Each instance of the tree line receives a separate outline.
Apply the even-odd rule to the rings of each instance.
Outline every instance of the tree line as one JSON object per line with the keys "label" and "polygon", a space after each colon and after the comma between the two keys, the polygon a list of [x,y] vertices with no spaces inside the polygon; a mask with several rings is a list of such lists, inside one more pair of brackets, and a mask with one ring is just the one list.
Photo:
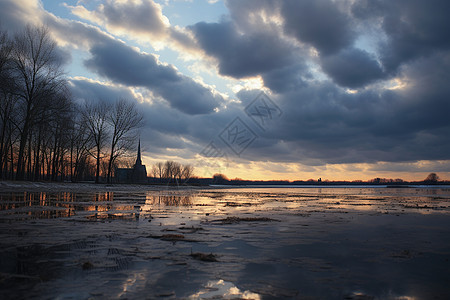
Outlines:
{"label": "tree line", "polygon": [[172,183],[177,184],[181,184],[185,183],[191,179],[194,175],[194,167],[188,164],[184,165],[174,161],[168,161],[164,162],[159,162],[153,165],[151,171],[151,175],[154,179],[158,180],[158,183],[163,183],[168,184]]}
{"label": "tree line", "polygon": [[125,99],[115,99],[111,101],[102,100],[78,102],[71,97],[63,68],[63,60],[55,42],[46,27],[27,26],[24,30],[10,37],[7,32],[0,28],[0,179],[19,180],[70,180],[75,181],[94,178],[97,183],[104,177],[110,183],[119,162],[134,146],[143,117],[138,111],[136,104]]}

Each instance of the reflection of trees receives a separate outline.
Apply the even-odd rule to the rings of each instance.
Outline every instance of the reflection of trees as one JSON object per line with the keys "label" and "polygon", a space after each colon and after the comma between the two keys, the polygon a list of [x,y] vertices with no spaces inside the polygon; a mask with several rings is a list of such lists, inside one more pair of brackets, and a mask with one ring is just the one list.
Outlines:
{"label": "reflection of trees", "polygon": [[[111,203],[114,199],[113,192],[97,193],[93,195],[84,195],[71,192],[48,193],[44,192],[23,192],[19,193],[0,194],[0,211],[8,211],[12,214],[22,215],[32,219],[46,219],[64,217],[70,217],[74,215],[76,211],[93,211],[106,212],[114,208],[116,211],[130,211],[134,210],[134,205],[130,204],[115,205],[113,207]],[[28,209],[23,208],[28,207]]]}
{"label": "reflection of trees", "polygon": [[[73,199],[73,193],[58,193],[53,195],[43,192],[24,192],[22,193],[12,193],[4,195],[0,195],[0,210],[10,210],[12,214],[26,216],[26,218],[35,219],[47,219],[63,217],[69,217],[74,215],[74,207],[72,203]],[[23,210],[24,207],[29,207],[29,209]],[[15,209],[21,209],[18,211]]]}
{"label": "reflection of trees", "polygon": [[147,199],[148,204],[157,204],[161,205],[162,204],[168,206],[187,206],[192,205],[192,199],[191,195],[164,195],[161,194],[157,195],[152,195],[148,198]]}
{"label": "reflection of trees", "polygon": [[106,192],[104,193],[96,193],[94,197],[93,196],[93,201],[97,202],[100,201],[113,201],[114,199],[114,193],[112,192]]}

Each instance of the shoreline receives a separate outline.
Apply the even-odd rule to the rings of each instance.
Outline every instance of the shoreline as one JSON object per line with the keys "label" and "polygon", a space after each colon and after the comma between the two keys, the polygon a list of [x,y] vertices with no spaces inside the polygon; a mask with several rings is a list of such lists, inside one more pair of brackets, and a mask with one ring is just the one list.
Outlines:
{"label": "shoreline", "polygon": [[70,192],[111,192],[152,191],[158,191],[172,189],[208,189],[208,186],[186,186],[158,185],[136,184],[106,183],[101,183],[97,184],[93,182],[42,182],[20,181],[0,181],[0,191],[5,192],[31,191],[34,192],[40,191],[41,192],[63,192],[67,191]]}
{"label": "shoreline", "polygon": [[7,192],[27,191],[56,192],[60,191],[83,192],[99,192],[104,191],[108,192],[144,191],[155,191],[179,189],[183,190],[190,189],[200,190],[211,189],[228,189],[251,188],[257,189],[266,188],[355,188],[390,188],[394,189],[399,188],[403,189],[420,188],[450,188],[450,185],[443,184],[435,185],[414,184],[402,185],[391,185],[387,184],[381,185],[362,184],[358,185],[352,184],[331,184],[309,185],[262,185],[258,184],[252,185],[222,185],[218,184],[204,185],[168,185],[146,184],[110,183],[78,182],[50,182],[40,181],[36,182],[30,181],[22,181],[0,180],[0,191]]}

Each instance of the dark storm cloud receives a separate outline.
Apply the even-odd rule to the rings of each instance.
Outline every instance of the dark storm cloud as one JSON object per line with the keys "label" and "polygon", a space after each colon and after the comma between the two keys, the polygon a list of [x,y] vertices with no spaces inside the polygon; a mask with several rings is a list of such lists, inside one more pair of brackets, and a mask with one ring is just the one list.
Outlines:
{"label": "dark storm cloud", "polygon": [[304,63],[295,63],[290,65],[264,73],[262,77],[264,82],[265,86],[269,88],[274,92],[281,93],[285,91],[299,89],[305,87],[307,84],[306,80],[312,78],[312,75]]}
{"label": "dark storm cloud", "polygon": [[351,19],[337,7],[338,3],[334,1],[326,0],[306,0],[302,1],[292,0],[282,1],[281,12],[284,18],[285,22],[284,26],[286,33],[295,36],[299,41],[309,43],[324,54],[330,54],[338,51],[351,45],[354,39],[355,35],[352,29]]}
{"label": "dark storm cloud", "polygon": [[[448,137],[450,130],[450,120],[444,116],[450,111],[449,97],[450,93],[449,88],[443,87],[430,93],[425,89],[415,87],[401,91],[387,91],[369,90],[354,94],[349,94],[329,82],[322,82],[305,87],[273,98],[283,111],[282,118],[270,126],[266,132],[260,134],[259,140],[252,145],[250,156],[257,160],[265,160],[276,157],[282,161],[300,162],[308,164],[343,163],[354,163],[384,161],[397,162],[423,160],[441,160],[450,159],[450,143]],[[434,81],[437,76],[427,75],[416,79],[420,81]],[[287,153],[280,152],[281,144],[292,150]],[[448,68],[448,64],[441,69]],[[442,80],[436,84],[442,84]]]}
{"label": "dark storm cloud", "polygon": [[91,70],[116,82],[132,86],[146,87],[161,96],[168,101],[171,106],[187,114],[203,114],[212,112],[215,108],[219,106],[222,98],[213,94],[212,91],[189,78],[177,72],[173,66],[158,63],[154,55],[141,53],[116,40],[105,40],[104,42],[95,44],[90,48],[91,58],[85,61],[85,66]]}
{"label": "dark storm cloud", "polygon": [[137,52],[133,49],[118,41],[109,40],[102,43],[94,44],[89,50],[93,57],[85,61],[85,66],[101,75],[122,83],[133,86],[143,86],[151,84],[156,85],[163,84],[168,81],[170,82],[179,80],[176,70],[171,66],[165,66],[158,63],[155,56]]}
{"label": "dark storm cloud", "polygon": [[322,70],[332,78],[334,82],[342,86],[353,88],[357,88],[382,78],[385,76],[381,67],[377,60],[367,52],[363,50],[355,48],[350,48],[342,50],[336,54],[322,57],[321,62]]}
{"label": "dark storm cloud", "polygon": [[267,26],[267,22],[264,18],[278,13],[280,1],[266,0],[248,0],[244,1],[240,0],[227,0],[226,5],[229,11],[231,18],[236,25],[241,29],[245,31],[251,31],[255,29],[261,29]]}
{"label": "dark storm cloud", "polygon": [[450,111],[450,85],[447,83],[450,82],[450,53],[438,53],[436,54],[416,61],[404,67],[404,75],[409,81],[409,87],[400,93],[403,97],[404,113],[403,120],[405,118],[406,126],[416,131],[425,130],[432,130],[447,127],[450,122],[448,115]]}
{"label": "dark storm cloud", "polygon": [[58,63],[62,66],[69,64],[72,60],[72,56],[70,50],[66,48],[61,47],[57,47],[56,49],[55,47],[55,58]]}
{"label": "dark storm cloud", "polygon": [[113,101],[119,98],[134,99],[134,96],[129,89],[117,86],[107,86],[99,82],[92,81],[85,78],[69,78],[69,87],[72,95],[74,99],[78,101],[80,100],[93,101],[102,100]]}
{"label": "dark storm cloud", "polygon": [[219,73],[237,78],[242,78],[256,75],[288,65],[293,60],[294,47],[283,40],[273,32],[262,31],[245,34],[240,33],[234,23],[230,21],[223,21],[219,23],[198,23],[190,27],[202,49],[209,55],[215,57],[218,61]]}
{"label": "dark storm cloud", "polygon": [[399,1],[379,0],[369,1],[365,0],[355,2],[352,8],[352,12],[355,17],[361,20],[372,20],[376,23],[382,23],[381,28],[387,36],[387,43],[381,47],[381,56],[384,68],[389,72],[395,72],[401,65],[417,58],[429,55],[438,51],[448,51],[450,44],[450,40],[447,33],[450,32],[450,20],[448,17],[448,11],[450,11],[450,2],[443,0],[432,0],[428,1],[414,0],[403,0]]}

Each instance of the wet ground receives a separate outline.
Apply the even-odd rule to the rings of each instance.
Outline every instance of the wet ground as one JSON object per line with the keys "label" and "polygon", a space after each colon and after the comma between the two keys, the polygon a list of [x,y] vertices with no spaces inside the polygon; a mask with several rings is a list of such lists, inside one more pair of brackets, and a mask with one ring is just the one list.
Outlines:
{"label": "wet ground", "polygon": [[0,191],[0,298],[103,299],[118,298],[141,299],[350,299],[450,299],[450,189],[445,187],[421,188],[326,188],[246,188],[224,189],[164,189],[157,191],[109,189],[102,191],[87,188],[73,189],[69,192],[36,190],[26,192],[14,190]]}

